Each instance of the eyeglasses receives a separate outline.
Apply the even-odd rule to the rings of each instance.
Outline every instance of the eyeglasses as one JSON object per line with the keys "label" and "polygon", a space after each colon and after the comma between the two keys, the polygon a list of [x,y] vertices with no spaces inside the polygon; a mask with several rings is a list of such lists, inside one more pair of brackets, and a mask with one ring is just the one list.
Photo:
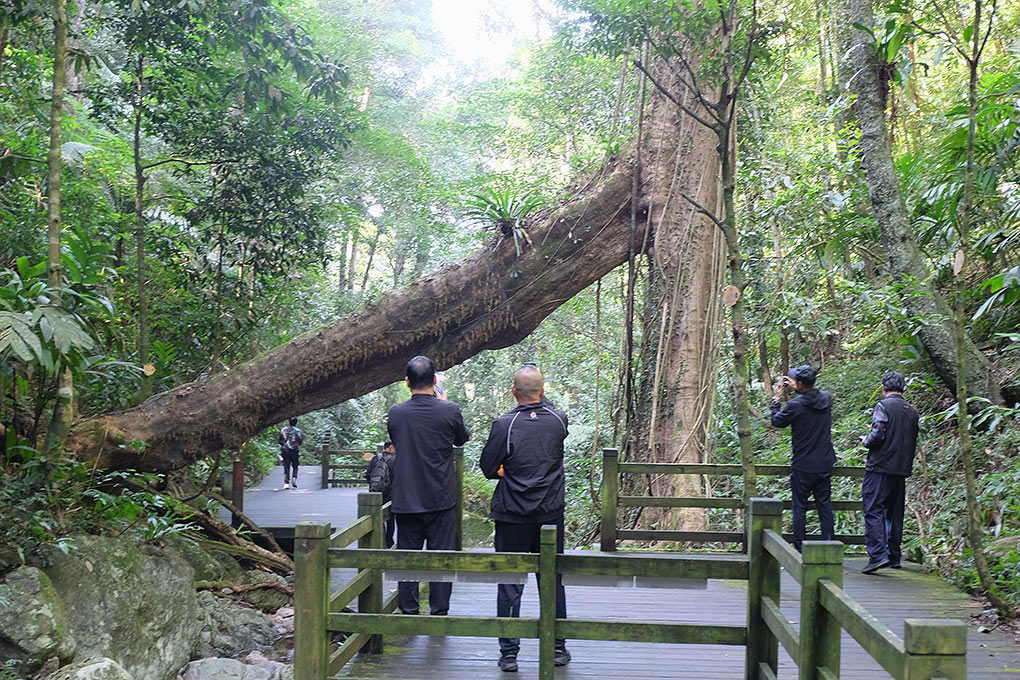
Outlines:
{"label": "eyeglasses", "polygon": [[532,367],[537,369],[538,367],[536,363],[532,362],[525,362],[522,364],[522,368],[525,367]]}

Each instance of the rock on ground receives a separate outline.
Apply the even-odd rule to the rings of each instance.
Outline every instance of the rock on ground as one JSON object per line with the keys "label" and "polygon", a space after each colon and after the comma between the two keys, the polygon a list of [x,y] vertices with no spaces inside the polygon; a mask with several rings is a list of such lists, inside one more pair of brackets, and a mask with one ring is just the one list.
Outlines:
{"label": "rock on ground", "polygon": [[259,611],[243,607],[231,601],[218,597],[207,590],[197,593],[198,608],[200,613],[196,621],[200,627],[200,634],[192,658],[221,655],[232,655],[240,651],[271,644],[278,636],[277,630],[273,623]]}
{"label": "rock on ground", "polygon": [[8,575],[0,585],[0,658],[11,660],[44,660],[54,657],[67,661],[74,655],[75,641],[69,634],[67,612],[47,574],[36,567],[23,566]]}
{"label": "rock on ground", "polygon": [[[290,599],[288,595],[274,588],[265,588],[249,591],[245,596],[246,601],[261,610],[267,613],[275,612],[289,603]],[[259,570],[248,570],[242,578],[241,583],[252,584],[272,583],[283,586],[287,585],[286,580],[277,574]]]}
{"label": "rock on ground", "polygon": [[274,676],[272,671],[258,666],[249,665],[233,659],[219,658],[211,658],[189,662],[183,673],[183,680],[273,680],[279,676]]}
{"label": "rock on ground", "polygon": [[114,660],[107,658],[94,658],[74,663],[59,669],[55,674],[49,676],[48,680],[136,680]]}
{"label": "rock on ground", "polygon": [[129,675],[140,680],[170,680],[176,677],[176,671],[191,659],[201,629],[194,624],[200,615],[193,583],[193,569],[174,550],[136,543],[133,539],[87,536],[74,537],[77,548],[66,554],[55,548],[48,551],[49,565],[46,569],[56,591],[67,607],[70,631],[77,643],[76,659],[107,658],[115,660]]}

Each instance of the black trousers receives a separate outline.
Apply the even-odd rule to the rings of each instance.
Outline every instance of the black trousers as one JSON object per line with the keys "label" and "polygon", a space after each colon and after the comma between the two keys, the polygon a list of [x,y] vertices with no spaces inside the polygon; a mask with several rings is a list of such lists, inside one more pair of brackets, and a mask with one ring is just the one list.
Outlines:
{"label": "black trousers", "polygon": [[834,540],[834,523],[831,496],[831,472],[823,473],[812,473],[791,469],[790,476],[792,503],[794,545],[798,551],[801,550],[806,532],[806,511],[809,498],[813,496],[818,514],[821,532],[821,540]]}
{"label": "black trousers", "polygon": [[901,546],[903,527],[905,496],[905,477],[877,472],[866,471],[862,484],[862,495],[865,529],[866,550],[871,561],[880,561],[886,558],[893,564],[898,564],[901,560]]}
{"label": "black trousers", "polygon": [[[456,506],[445,510],[422,513],[408,513],[394,514],[398,528],[397,541],[397,549],[422,550],[427,541],[427,550],[451,550],[455,549],[456,519]],[[448,613],[453,583],[445,582],[430,582],[429,601],[431,615],[444,615]],[[402,613],[415,614],[419,613],[418,582],[403,581],[398,583],[398,602]]]}
{"label": "black trousers", "polygon": [[[540,549],[540,536],[541,524],[531,523],[515,523],[495,520],[495,552],[527,552],[538,553]],[[519,617],[521,600],[524,588],[523,584],[499,584],[497,596],[497,617]],[[562,575],[556,574],[556,618],[566,618],[565,591],[562,582]],[[520,647],[520,638],[498,638],[501,655],[516,655]],[[557,552],[562,554],[564,549],[564,522],[562,516],[557,521]],[[555,643],[557,648],[565,648],[565,639],[557,639]]]}
{"label": "black trousers", "polygon": [[298,450],[291,451],[286,449],[281,449],[281,457],[283,462],[284,478],[285,484],[290,482],[292,477],[296,481],[298,476],[299,454]]}

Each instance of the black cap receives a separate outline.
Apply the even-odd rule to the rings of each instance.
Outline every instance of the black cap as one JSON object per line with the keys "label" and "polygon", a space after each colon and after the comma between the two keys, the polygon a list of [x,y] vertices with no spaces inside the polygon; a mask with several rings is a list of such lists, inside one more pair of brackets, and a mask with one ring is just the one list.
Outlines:
{"label": "black cap", "polygon": [[817,374],[815,370],[810,365],[803,365],[791,369],[788,373],[789,377],[807,384],[812,384],[815,382]]}

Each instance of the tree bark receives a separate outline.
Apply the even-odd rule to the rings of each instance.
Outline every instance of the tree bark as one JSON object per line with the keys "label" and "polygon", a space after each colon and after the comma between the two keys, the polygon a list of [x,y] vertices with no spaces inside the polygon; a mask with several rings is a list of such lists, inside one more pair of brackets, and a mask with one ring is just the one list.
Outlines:
{"label": "tree bark", "polygon": [[[54,58],[51,93],[50,140],[48,155],[48,200],[47,204],[48,244],[48,281],[52,291],[54,305],[59,306],[63,303],[57,290],[63,287],[64,280],[61,256],[62,223],[61,200],[63,99],[65,92],[65,81],[67,29],[66,0],[53,0],[54,46]],[[62,449],[73,422],[73,375],[69,366],[64,366],[59,373],[53,412],[46,439],[46,450]]]}
{"label": "tree bark", "polygon": [[[855,29],[853,44],[858,113],[861,127],[861,144],[872,210],[878,224],[892,275],[909,289],[902,299],[910,316],[924,320],[917,332],[941,381],[954,393],[957,387],[956,364],[957,353],[954,341],[953,314],[947,301],[930,283],[930,275],[914,236],[898,181],[886,132],[884,104],[879,81],[878,66],[871,36],[865,30]],[[966,339],[967,382],[974,395],[984,397],[995,403],[1001,403],[999,386],[989,363],[971,341]],[[850,21],[872,29],[874,22],[871,0],[850,0]]]}
{"label": "tree bark", "polygon": [[[136,260],[137,332],[136,347],[138,358],[138,363],[144,367],[149,363],[150,340],[148,315],[149,309],[148,293],[145,269],[145,247],[146,225],[144,216],[146,179],[141,156],[141,132],[144,62],[144,56],[139,52],[136,58],[137,98],[134,113],[133,149],[135,187],[135,220]],[[132,403],[139,403],[152,396],[154,387],[154,376],[144,372],[140,386]]]}
{"label": "tree bark", "polygon": [[[509,346],[523,339],[554,309],[625,261],[633,237],[629,218],[630,168],[612,170],[596,187],[580,187],[571,201],[540,218],[529,228],[534,245],[517,258],[512,242],[481,249],[461,263],[447,267],[399,291],[395,291],[331,326],[311,331],[243,366],[157,395],[131,410],[106,414],[79,424],[68,443],[82,457],[105,467],[163,471],[179,468],[222,448],[237,448],[259,430],[294,416],[339,403],[399,380],[411,355],[427,354],[444,370],[483,350]],[[128,444],[141,441],[147,445],[141,453]]]}
{"label": "tree bark", "polygon": [[[653,462],[705,462],[709,457],[710,432],[713,424],[719,345],[720,291],[723,277],[725,249],[720,229],[683,197],[688,196],[721,214],[720,158],[716,150],[717,136],[658,91],[654,89],[645,123],[648,133],[642,141],[642,194],[649,197],[651,227],[655,235],[655,246],[649,255],[654,272],[649,293],[658,303],[659,321],[645,328],[656,333],[654,364],[649,359],[644,372],[652,375],[651,404],[646,434],[640,434],[631,459]],[[649,508],[642,511],[641,524],[662,529],[706,529],[705,511],[695,508],[676,510]],[[654,496],[698,496],[706,493],[702,477],[661,475],[649,477],[648,491]],[[705,115],[695,95],[681,85],[667,65],[660,61],[654,67],[655,80],[688,108]]]}
{"label": "tree bark", "polygon": [[[971,52],[968,58],[968,120],[964,192],[959,211],[959,232],[960,246],[957,256],[958,267],[956,272],[954,341],[958,357],[965,353],[966,342],[965,325],[966,267],[968,256],[974,192],[974,152],[976,131],[978,66],[984,46],[981,23],[982,13],[982,0],[974,0],[974,15]],[[983,545],[984,530],[981,520],[970,427],[970,414],[968,408],[968,390],[969,378],[966,361],[957,361],[957,422],[960,453],[965,475],[967,534],[981,588],[993,606],[1007,619],[1015,618],[1015,612],[1001,593],[989,566]]]}

